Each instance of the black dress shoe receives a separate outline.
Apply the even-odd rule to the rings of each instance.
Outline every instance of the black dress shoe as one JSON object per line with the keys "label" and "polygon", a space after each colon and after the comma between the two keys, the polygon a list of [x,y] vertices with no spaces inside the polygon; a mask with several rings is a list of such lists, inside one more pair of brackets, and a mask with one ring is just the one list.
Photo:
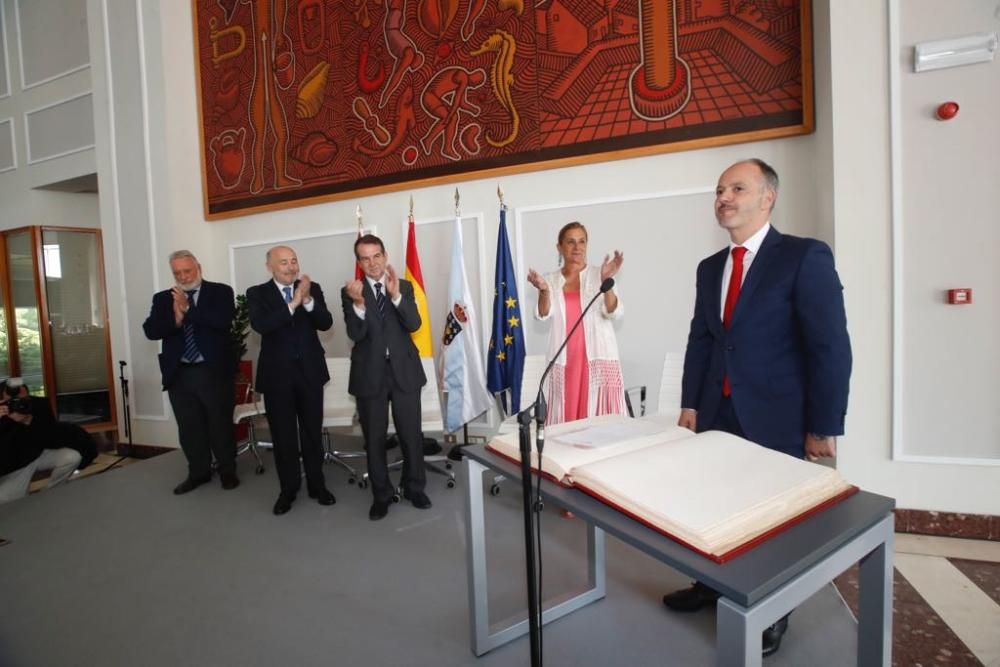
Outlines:
{"label": "black dress shoe", "polygon": [[714,606],[719,597],[719,593],[699,582],[695,582],[691,587],[679,590],[663,596],[663,604],[673,611],[688,612],[693,612],[707,606]]}
{"label": "black dress shoe", "polygon": [[235,472],[225,472],[220,474],[221,485],[224,490],[231,490],[236,488],[240,485],[240,481]]}
{"label": "black dress shoe", "polygon": [[763,631],[762,636],[762,656],[766,657],[774,654],[779,650],[782,638],[788,627],[788,616],[786,615]]}
{"label": "black dress shoe", "polygon": [[317,500],[320,505],[327,506],[337,503],[335,497],[328,489],[325,488],[317,493],[310,492],[309,497]]}
{"label": "black dress shoe", "polygon": [[189,492],[210,481],[212,475],[210,474],[198,477],[193,477],[189,476],[172,490],[175,495],[181,495]]}
{"label": "black dress shoe", "polygon": [[369,512],[369,519],[373,521],[380,520],[387,516],[389,506],[389,502],[383,502],[375,501],[372,505]]}
{"label": "black dress shoe", "polygon": [[280,494],[273,507],[273,513],[279,516],[285,514],[290,510],[295,498]]}
{"label": "black dress shoe", "polygon": [[430,500],[424,492],[414,492],[412,493],[404,492],[404,498],[410,501],[415,508],[420,509],[427,509],[431,508],[432,504]]}

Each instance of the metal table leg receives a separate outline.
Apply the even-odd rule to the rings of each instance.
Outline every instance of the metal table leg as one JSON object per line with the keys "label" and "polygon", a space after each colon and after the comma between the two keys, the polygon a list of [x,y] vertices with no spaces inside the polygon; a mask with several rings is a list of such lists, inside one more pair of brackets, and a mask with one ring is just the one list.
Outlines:
{"label": "metal table leg", "polygon": [[860,562],[860,588],[861,602],[859,623],[858,664],[865,667],[874,666],[888,667],[891,663],[892,565],[888,555],[892,549],[894,520],[891,514],[858,536],[748,609],[723,598],[717,604],[717,665],[724,666],[759,667],[762,662],[761,634],[765,628],[794,609],[853,564]]}
{"label": "metal table leg", "polygon": [[[465,515],[467,542],[467,565],[471,639],[472,651],[478,657],[495,648],[527,634],[529,627],[528,618],[497,629],[492,628],[489,619],[483,474],[488,468],[465,456],[467,479],[465,498]],[[604,597],[606,592],[604,531],[588,523],[587,527],[588,559],[588,588],[545,609],[543,600],[542,623],[546,624]]]}
{"label": "metal table leg", "polygon": [[888,538],[878,547],[859,561],[859,610],[858,665],[865,667],[877,665],[886,666],[891,665],[892,633],[893,568],[892,560],[894,536],[891,516]]}

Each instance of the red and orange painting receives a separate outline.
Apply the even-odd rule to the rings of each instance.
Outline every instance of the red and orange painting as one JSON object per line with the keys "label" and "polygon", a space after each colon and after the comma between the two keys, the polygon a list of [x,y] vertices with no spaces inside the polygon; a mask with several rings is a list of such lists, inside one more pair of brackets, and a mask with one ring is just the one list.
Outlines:
{"label": "red and orange painting", "polygon": [[461,179],[805,133],[813,130],[809,0],[193,0],[202,134],[205,212],[209,220],[267,209]]}

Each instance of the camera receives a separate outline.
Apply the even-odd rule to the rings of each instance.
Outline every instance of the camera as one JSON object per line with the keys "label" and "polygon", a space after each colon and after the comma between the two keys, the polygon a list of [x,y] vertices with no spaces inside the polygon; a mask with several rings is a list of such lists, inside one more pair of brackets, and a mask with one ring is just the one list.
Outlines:
{"label": "camera", "polygon": [[8,398],[6,405],[10,413],[15,413],[27,415],[32,413],[32,406],[30,397],[24,396],[20,396],[22,387],[24,387],[24,383],[22,378],[10,378],[3,382],[2,391],[3,396]]}
{"label": "camera", "polygon": [[16,397],[8,400],[6,404],[8,408],[9,412],[27,415],[32,413],[32,405],[30,397]]}

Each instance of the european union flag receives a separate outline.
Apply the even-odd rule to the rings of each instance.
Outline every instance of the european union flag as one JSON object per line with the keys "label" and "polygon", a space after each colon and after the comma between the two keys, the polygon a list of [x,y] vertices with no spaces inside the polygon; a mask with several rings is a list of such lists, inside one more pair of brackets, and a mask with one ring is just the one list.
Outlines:
{"label": "european union flag", "polygon": [[488,351],[487,370],[487,388],[495,394],[509,389],[511,398],[509,410],[505,394],[501,394],[501,401],[506,414],[513,414],[520,411],[520,397],[525,351],[521,312],[506,225],[506,207],[501,207],[496,259],[495,292],[493,308],[492,333]]}

